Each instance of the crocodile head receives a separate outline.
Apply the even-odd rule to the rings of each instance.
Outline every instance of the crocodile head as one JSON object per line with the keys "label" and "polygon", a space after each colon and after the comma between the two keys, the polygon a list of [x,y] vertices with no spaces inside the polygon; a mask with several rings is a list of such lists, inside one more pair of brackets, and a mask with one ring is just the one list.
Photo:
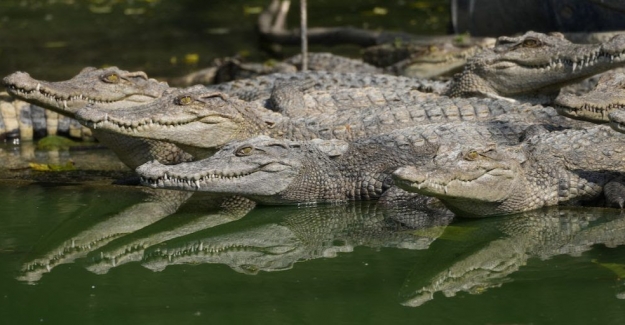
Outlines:
{"label": "crocodile head", "polygon": [[280,271],[292,268],[293,264],[299,260],[309,259],[310,249],[291,229],[278,223],[270,222],[245,228],[238,228],[236,223],[208,229],[185,236],[173,239],[146,249],[142,262],[143,266],[153,271],[163,271],[168,265],[191,264],[224,264],[229,266],[235,271],[246,274],[256,274],[260,271]]}
{"label": "crocodile head", "polygon": [[471,42],[462,42],[461,40],[430,45],[422,48],[419,52],[411,54],[410,57],[392,66],[399,74],[410,77],[425,78],[431,78],[445,75],[450,76],[454,73],[461,71],[469,59],[479,53],[484,49],[493,47],[495,43],[495,38],[469,38]]}
{"label": "crocodile head", "polygon": [[609,122],[608,114],[614,111],[625,109],[625,73],[622,71],[612,71],[601,76],[595,89],[587,93],[580,95],[565,93],[560,94],[554,102],[554,106],[559,114],[576,119],[585,120],[597,123],[604,123]]}
{"label": "crocodile head", "polygon": [[461,146],[449,148],[441,147],[433,162],[428,164],[401,167],[392,174],[396,185],[405,190],[439,198],[452,211],[460,215],[470,217],[505,214],[507,201],[511,199],[521,180],[522,174],[521,165],[522,155],[515,151],[496,148],[493,144],[482,147],[474,147],[467,150]]}
{"label": "crocodile head", "polygon": [[64,115],[72,117],[77,110],[89,104],[96,104],[107,109],[133,106],[141,103],[148,102],[160,97],[165,90],[169,88],[167,83],[148,78],[144,72],[129,72],[113,67],[98,69],[88,67],[69,80],[54,82],[42,81],[34,79],[26,72],[16,72],[4,78],[3,82],[10,94],[15,97],[28,102],[47,108]]}
{"label": "crocodile head", "polygon": [[[315,140],[307,142],[298,142],[272,139],[266,136],[259,136],[248,140],[231,142],[211,157],[198,161],[173,165],[163,165],[155,161],[136,168],[141,177],[142,184],[153,187],[227,194],[234,194],[246,197],[258,202],[269,203],[284,203],[303,202],[315,197],[316,191],[323,190],[321,184],[308,184],[304,186],[297,186],[303,177],[319,174],[315,179],[319,183],[324,179],[316,166],[320,165],[338,150],[344,151],[348,144],[339,140]],[[296,200],[292,202],[289,197],[295,195]]]}
{"label": "crocodile head", "polygon": [[624,133],[625,133],[625,110],[620,110],[609,114],[610,124],[613,129],[619,132]]}
{"label": "crocodile head", "polygon": [[89,105],[76,113],[76,117],[91,128],[104,130],[124,135],[171,142],[183,147],[199,158],[207,156],[213,150],[222,146],[231,141],[244,139],[252,135],[258,127],[252,121],[260,120],[251,117],[249,112],[240,108],[239,101],[219,92],[208,90],[202,86],[197,86],[185,89],[172,89],[166,92],[161,98],[143,105],[119,109],[112,111],[103,109],[98,105]]}
{"label": "crocodile head", "polygon": [[463,73],[457,76],[448,91],[448,95],[455,96],[477,95],[488,97],[507,97],[511,98],[533,93],[557,93],[558,89],[565,85],[576,82],[581,79],[625,64],[625,35],[618,35],[601,44],[574,44],[565,39],[563,35],[559,33],[545,34],[533,32],[528,32],[520,37],[499,37],[493,51],[487,50],[475,56],[467,65]]}

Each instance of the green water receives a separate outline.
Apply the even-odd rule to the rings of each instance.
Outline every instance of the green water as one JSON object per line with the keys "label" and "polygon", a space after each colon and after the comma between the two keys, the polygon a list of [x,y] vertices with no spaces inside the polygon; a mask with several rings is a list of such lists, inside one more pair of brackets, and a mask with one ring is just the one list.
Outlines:
{"label": "green water", "polygon": [[[110,185],[111,181],[129,174],[107,151],[43,153],[24,144],[20,147],[3,146],[0,152],[3,166],[0,175],[0,324],[355,324],[625,324],[625,217],[617,210],[587,209],[548,210],[526,215],[478,220],[456,220],[448,226],[404,222],[411,217],[362,204],[312,207],[260,207],[239,219],[202,203],[208,200],[199,197],[169,216],[164,201],[138,187]],[[0,76],[22,69],[41,79],[67,79],[86,66],[116,65],[128,70],[144,70],[153,77],[175,77],[211,64],[213,58],[240,53],[257,60],[293,53],[298,49],[263,47],[253,30],[258,8],[268,1],[137,0],[133,1],[93,0],[2,0],[0,8]],[[352,25],[360,28],[401,30],[416,33],[444,33],[447,23],[447,1],[320,1],[309,2],[310,26]],[[30,171],[27,161],[64,166],[72,158],[78,170],[52,173]],[[333,50],[358,56],[359,48],[344,45]],[[289,26],[296,26],[296,16],[289,16]],[[189,55],[197,55],[197,60],[184,60]],[[200,243],[210,252],[196,249]]]}
{"label": "green water", "polygon": [[[550,210],[528,215],[476,220],[457,220],[448,226],[412,230],[408,227],[380,226],[382,218],[359,205],[308,207],[260,207],[239,220],[208,227],[218,217],[215,212],[192,206],[161,219],[140,217],[140,209],[126,216],[124,223],[128,233],[102,242],[93,239],[119,232],[119,222],[106,224],[118,214],[146,201],[147,194],[136,187],[34,184],[0,186],[0,316],[3,324],[75,324],[82,323],[105,324],[237,323],[266,324],[414,324],[622,324],[625,320],[625,219],[618,211],[595,209]],[[101,251],[131,243],[147,243],[143,261],[123,263],[93,272]],[[240,247],[210,254],[190,254],[188,260],[163,258],[159,267],[154,262],[154,252],[201,242]],[[443,288],[457,293],[449,298],[439,291],[419,306],[413,306],[417,290],[432,286],[443,273],[457,276]],[[65,259],[50,263],[50,272],[43,266],[29,273],[23,269],[34,261],[49,259],[65,247]],[[158,236],[169,230],[181,229],[190,224],[196,224],[182,236],[158,244]],[[93,240],[91,248],[69,249],[73,239],[75,247]],[[479,264],[484,269],[499,270],[484,273],[474,266]]]}
{"label": "green water", "polygon": [[[180,76],[211,64],[215,58],[240,54],[252,60],[264,60],[298,53],[296,48],[273,47],[262,43],[254,30],[259,11],[271,2],[266,0],[23,0],[2,0],[0,7],[0,77],[21,69],[43,80],[61,80],[69,78],[86,66],[104,66],[115,65],[129,71],[142,70],[152,77],[169,77]],[[351,26],[373,30],[397,30],[421,34],[446,33],[448,21],[448,0],[411,1],[357,0],[340,1],[318,0],[309,3],[309,26]],[[299,3],[293,2],[287,26],[298,26]],[[360,48],[353,46],[339,46],[331,50],[359,57]],[[312,45],[311,50],[329,50]]]}

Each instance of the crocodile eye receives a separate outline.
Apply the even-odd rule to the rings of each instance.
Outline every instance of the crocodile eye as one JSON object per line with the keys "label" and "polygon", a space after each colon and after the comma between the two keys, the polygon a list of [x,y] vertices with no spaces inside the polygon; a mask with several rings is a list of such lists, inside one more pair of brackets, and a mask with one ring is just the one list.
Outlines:
{"label": "crocodile eye", "polygon": [[101,80],[107,83],[111,83],[116,84],[114,83],[119,83],[120,79],[119,75],[118,75],[115,73],[108,73],[110,74],[106,74],[101,77]]}
{"label": "crocodile eye", "polygon": [[532,38],[528,38],[523,41],[522,44],[523,47],[533,48],[541,46],[542,44],[539,40]]}
{"label": "crocodile eye", "polygon": [[466,154],[464,158],[467,160],[472,161],[478,158],[479,157],[479,153],[473,149]]}
{"label": "crocodile eye", "polygon": [[251,155],[252,151],[253,151],[253,147],[248,145],[244,145],[236,150],[235,155],[238,156],[246,156]]}
{"label": "crocodile eye", "polygon": [[182,106],[189,105],[194,101],[192,97],[187,95],[182,95],[184,96],[180,96],[175,99],[175,104],[178,105]]}

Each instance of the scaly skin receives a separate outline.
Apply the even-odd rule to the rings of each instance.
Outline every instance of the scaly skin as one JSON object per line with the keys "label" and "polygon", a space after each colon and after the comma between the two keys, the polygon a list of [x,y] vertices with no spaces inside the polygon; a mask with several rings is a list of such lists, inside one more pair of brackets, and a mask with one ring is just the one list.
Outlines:
{"label": "scaly skin", "polygon": [[416,78],[430,78],[450,75],[461,71],[468,59],[472,57],[484,49],[494,46],[496,40],[492,38],[479,38],[462,35],[454,38],[444,38],[438,42],[408,41],[398,41],[367,48],[362,55],[364,61],[384,68],[388,73]]}
{"label": "scaly skin", "polygon": [[[611,182],[622,182],[621,176],[625,171],[625,152],[621,149],[625,140],[606,126],[598,126],[593,128],[540,134],[530,138],[525,142],[518,146],[468,145],[459,144],[440,148],[437,157],[429,164],[402,167],[395,171],[394,178],[396,185],[405,190],[436,197],[453,211],[462,216],[477,217],[516,213],[561,204],[569,205],[591,201],[599,197],[605,185]],[[615,204],[618,199],[608,196],[608,203]]]}
{"label": "scaly skin", "polygon": [[521,37],[499,37],[493,50],[485,50],[471,59],[463,72],[455,77],[445,94],[454,97],[478,96],[499,98],[526,99],[530,96],[544,93],[546,101],[553,99],[561,87],[598,73],[625,65],[625,35],[618,35],[601,44],[575,44],[568,41],[559,33],[546,34],[528,32]]}
{"label": "scaly skin", "polygon": [[[306,107],[310,116],[291,118],[266,109],[263,102],[247,102],[231,98],[221,93],[196,87],[183,90],[174,90],[157,101],[130,109],[122,109],[106,113],[95,106],[85,108],[77,114],[78,118],[91,127],[130,136],[170,142],[180,146],[198,158],[206,157],[230,141],[246,139],[258,135],[295,140],[304,140],[316,138],[329,139],[339,139],[349,141],[406,127],[440,122],[489,120],[504,113],[516,113],[521,121],[568,127],[576,123],[557,115],[553,109],[512,103],[502,100],[480,99],[454,99],[413,91],[405,93],[387,89],[343,89],[329,96],[316,95],[322,105],[316,105],[313,100],[312,106],[325,108],[325,114],[312,114],[324,112]],[[336,108],[328,109],[334,99]]]}
{"label": "scaly skin", "polygon": [[[301,70],[301,55],[297,55],[280,62],[270,60],[264,63],[255,63],[243,62],[236,58],[228,58],[215,60],[214,66],[172,80],[172,84],[181,87],[186,87],[198,84],[217,84],[240,79],[254,78],[260,76],[278,73],[294,73]],[[340,56],[329,53],[314,53],[308,53],[308,71],[330,71],[334,73],[358,73],[363,74],[382,73],[382,70],[361,61]]]}
{"label": "scaly skin", "polygon": [[612,112],[625,109],[625,70],[621,69],[616,69],[602,75],[594,89],[582,95],[568,94],[561,94],[554,100],[554,106],[559,114],[575,119],[584,120],[596,123],[606,123],[610,121],[608,116]]}
{"label": "scaly skin", "polygon": [[[103,69],[85,68],[78,75],[66,81],[52,82],[42,81],[31,78],[27,73],[17,72],[4,78],[3,81],[11,95],[28,102],[41,106],[68,117],[73,117],[78,110],[88,104],[97,104],[105,112],[123,108],[131,108],[139,104],[152,101],[160,97],[170,87],[165,83],[148,78],[144,72],[129,72],[113,67]],[[128,137],[101,130],[93,130],[94,136],[117,154],[121,161],[132,169],[148,161],[156,159],[164,163],[174,163],[191,160],[191,156],[170,143]]]}
{"label": "scaly skin", "polygon": [[240,195],[264,204],[283,204],[333,202],[342,202],[350,200],[366,200],[382,198],[393,185],[388,175],[396,168],[405,164],[424,164],[437,154],[436,146],[448,143],[490,142],[501,143],[518,143],[520,137],[531,124],[512,120],[477,123],[452,123],[420,126],[398,130],[387,134],[376,135],[349,143],[337,140],[290,141],[274,139],[264,136],[229,143],[212,157],[199,161],[168,166],[153,162],[145,164],[136,170],[142,177],[142,183],[151,187]]}
{"label": "scaly skin", "polygon": [[403,89],[407,91],[414,89],[420,90],[425,92],[440,91],[447,85],[445,83],[379,74],[357,73],[346,73],[323,71],[306,71],[308,72],[286,73],[278,73],[247,79],[238,80],[206,87],[209,89],[225,93],[243,100],[250,101],[270,98],[274,87],[281,84],[291,84],[302,90],[333,90],[345,88],[362,88],[367,87],[390,88],[398,90]]}

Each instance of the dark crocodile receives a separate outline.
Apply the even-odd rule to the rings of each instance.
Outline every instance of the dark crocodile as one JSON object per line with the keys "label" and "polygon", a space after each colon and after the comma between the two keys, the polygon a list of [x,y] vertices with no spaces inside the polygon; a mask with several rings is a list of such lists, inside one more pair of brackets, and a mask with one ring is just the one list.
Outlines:
{"label": "dark crocodile", "polygon": [[[168,166],[155,162],[148,163],[136,169],[142,178],[142,184],[154,187],[235,195],[240,195],[264,204],[282,204],[336,202],[384,198],[393,187],[390,175],[395,169],[405,164],[425,164],[438,154],[437,146],[452,143],[478,143],[488,142],[516,144],[528,128],[535,126],[508,116],[513,120],[499,120],[487,122],[434,124],[402,129],[353,141],[349,143],[337,140],[288,141],[275,139],[264,136],[229,143],[213,156],[204,160]],[[395,189],[391,195],[399,195]]]}
{"label": "dark crocodile", "polygon": [[548,35],[532,32],[528,32],[518,37],[499,37],[493,50],[485,50],[471,59],[467,64],[464,71],[456,76],[444,94],[455,97],[479,96],[484,97],[507,98],[545,102],[550,102],[564,85],[571,84],[589,76],[625,65],[625,35],[618,35],[601,44],[574,44],[565,39],[562,34],[554,33]]}
{"label": "dark crocodile", "polygon": [[[328,96],[331,101],[334,97],[342,105],[331,114],[317,114],[307,113],[311,116],[293,118],[276,113],[266,108],[264,102],[245,102],[199,86],[184,90],[175,90],[158,100],[142,106],[108,112],[91,105],[76,115],[91,127],[125,135],[175,143],[199,158],[205,157],[230,141],[246,139],[256,135],[263,135],[294,140],[304,140],[314,138],[352,140],[405,127],[439,122],[488,120],[505,113],[516,113],[528,122],[565,126],[580,125],[575,122],[557,115],[553,109],[526,104],[520,105],[505,100],[448,98],[414,91],[406,93],[388,89],[378,89],[380,95],[361,90],[341,90],[336,92],[337,96]],[[364,107],[348,96],[351,92],[364,100]],[[322,107],[329,107],[325,102]]]}
{"label": "dark crocodile", "polygon": [[[625,152],[623,146],[625,139],[605,125],[591,128],[538,134],[515,146],[498,146],[484,142],[480,145],[459,143],[440,147],[435,159],[430,164],[406,166],[395,171],[394,178],[397,185],[403,189],[439,198],[453,211],[460,215],[477,217],[508,214],[536,209],[547,206],[591,203],[602,195],[605,185],[613,182],[622,183],[625,170]],[[610,205],[623,206],[623,193],[606,191],[606,199]]]}

